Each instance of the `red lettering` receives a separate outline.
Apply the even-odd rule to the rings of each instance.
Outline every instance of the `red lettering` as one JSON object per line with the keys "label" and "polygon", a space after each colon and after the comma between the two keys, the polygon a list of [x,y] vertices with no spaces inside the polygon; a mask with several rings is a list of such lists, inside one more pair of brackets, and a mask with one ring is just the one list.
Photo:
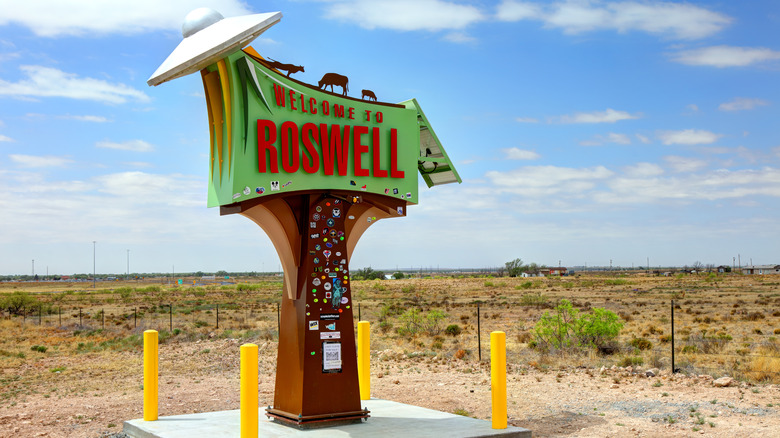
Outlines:
{"label": "red lettering", "polygon": [[274,89],[274,93],[276,100],[277,106],[284,107],[285,107],[285,90],[283,87],[279,86],[275,83],[273,85]]}
{"label": "red lettering", "polygon": [[366,114],[366,121],[370,121],[371,110],[365,110]]}
{"label": "red lettering", "polygon": [[291,111],[292,109],[294,111],[298,109],[295,106],[295,99],[294,95],[297,93],[293,90],[289,90],[289,94],[291,106]]}
{"label": "red lettering", "polygon": [[405,172],[398,170],[398,157],[397,134],[397,129],[391,129],[390,134],[390,150],[391,154],[390,173],[390,178],[404,178]]}
{"label": "red lettering", "polygon": [[338,117],[343,118],[344,116],[344,106],[342,105],[334,104],[333,107],[334,117]]}
{"label": "red lettering", "polygon": [[312,115],[313,113],[313,115],[317,114],[316,101],[317,100],[313,97],[312,96],[309,100],[309,109]]}
{"label": "red lettering", "polygon": [[274,122],[269,120],[263,120],[257,119],[257,126],[258,150],[258,169],[259,173],[266,173],[266,152],[268,150],[271,173],[278,173],[278,161],[277,150],[273,145],[276,141],[276,126]]}
{"label": "red lettering", "polygon": [[291,121],[287,121],[282,123],[280,131],[282,154],[282,167],[285,172],[290,173],[294,173],[298,171],[299,165],[299,134],[297,125]]}
{"label": "red lettering", "polygon": [[327,124],[320,124],[320,144],[322,152],[323,170],[325,175],[333,175],[334,169],[334,157],[338,168],[338,174],[344,177],[347,173],[347,165],[349,146],[349,136],[350,126],[344,126],[344,133],[342,138],[339,124],[332,124],[329,133]]}
{"label": "red lettering", "polygon": [[388,175],[387,170],[382,170],[380,167],[381,163],[380,150],[380,135],[379,128],[375,127],[372,130],[372,144],[373,166],[373,177],[387,177]]}
{"label": "red lettering", "polygon": [[380,111],[379,111],[375,113],[375,119],[377,123],[382,123],[383,121],[383,113]]}
{"label": "red lettering", "polygon": [[328,101],[326,100],[325,99],[322,103],[322,111],[323,115],[327,115],[326,116],[330,114],[330,106]]}
{"label": "red lettering", "polygon": [[354,119],[354,108],[352,107],[350,107],[348,112],[349,116],[348,118],[350,119]]}
{"label": "red lettering", "polygon": [[364,126],[355,126],[353,131],[354,135],[353,141],[354,159],[354,172],[355,176],[369,176],[369,169],[362,169],[362,155],[368,152],[368,145],[362,144],[362,136],[368,133],[368,127]]}
{"label": "red lettering", "polygon": [[319,168],[319,155],[315,147],[317,144],[319,137],[318,129],[316,125],[312,123],[305,123],[302,128],[302,139],[305,149],[308,154],[303,154],[302,165],[305,172],[311,174],[316,172]]}

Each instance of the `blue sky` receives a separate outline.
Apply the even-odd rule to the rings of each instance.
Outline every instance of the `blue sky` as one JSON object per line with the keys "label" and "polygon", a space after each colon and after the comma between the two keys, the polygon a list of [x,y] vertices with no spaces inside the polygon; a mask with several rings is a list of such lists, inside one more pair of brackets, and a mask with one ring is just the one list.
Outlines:
{"label": "blue sky", "polygon": [[306,67],[295,78],[313,84],[327,71],[346,74],[355,90],[372,89],[380,100],[394,102],[417,98],[463,178],[463,184],[421,189],[419,205],[411,207],[406,218],[378,222],[361,239],[351,261],[353,268],[490,267],[516,258],[550,265],[625,266],[660,265],[729,264],[739,255],[743,263],[780,263],[780,132],[778,128],[780,93],[780,2],[531,1],[357,0],[239,2],[234,0],[109,1],[45,0],[24,3],[0,0],[0,274],[27,273],[54,274],[91,273],[95,243],[97,273],[124,273],[129,255],[130,272],[278,270],[278,257],[261,229],[245,218],[206,208],[208,132],[205,100],[199,75],[191,75],[151,88],[145,82],[181,40],[181,25],[188,11],[207,5],[227,16],[282,11],[284,19],[251,44],[263,56]]}

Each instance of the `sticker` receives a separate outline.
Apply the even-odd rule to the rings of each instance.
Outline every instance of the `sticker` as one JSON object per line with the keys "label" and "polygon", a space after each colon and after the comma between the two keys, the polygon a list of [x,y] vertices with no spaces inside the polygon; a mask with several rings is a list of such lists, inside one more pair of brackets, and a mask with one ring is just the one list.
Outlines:
{"label": "sticker", "polygon": [[349,218],[347,219],[353,220],[356,218],[352,215],[351,215],[347,217]]}
{"label": "sticker", "polygon": [[402,206],[398,206],[397,208],[397,212],[399,215],[403,215],[404,214],[404,210]]}
{"label": "sticker", "polygon": [[[321,284],[321,280],[319,278],[315,278],[312,280],[312,284],[315,286],[320,286]],[[329,298],[331,297],[327,296],[325,297]]]}
{"label": "sticker", "polygon": [[[328,299],[330,299],[332,295],[331,292],[326,292],[325,294],[325,298]],[[326,290],[330,288],[326,287],[325,287]]]}
{"label": "sticker", "polygon": [[322,230],[322,234],[325,235],[327,235],[329,231],[329,229],[327,228],[323,228]]}
{"label": "sticker", "polygon": [[311,233],[310,238],[314,239],[315,238],[319,238],[320,236],[320,234],[312,234]]}
{"label": "sticker", "polygon": [[315,264],[319,264],[320,263],[320,259],[316,257],[313,260],[313,261]]}
{"label": "sticker", "polygon": [[[331,284],[326,282],[323,286],[323,287],[326,291],[330,291],[332,287],[332,285]],[[327,293],[326,296],[326,298],[331,298],[329,293]]]}
{"label": "sticker", "polygon": [[279,181],[271,181],[270,183],[271,191],[276,191],[280,190],[280,185]]}
{"label": "sticker", "polygon": [[411,192],[407,192],[406,197],[407,198],[411,198],[412,196]]}
{"label": "sticker", "polygon": [[232,199],[236,199],[240,197],[241,195],[241,193],[235,193],[232,197]]}
{"label": "sticker", "polygon": [[315,209],[318,213],[322,211],[322,207],[321,206],[317,206]]}
{"label": "sticker", "polygon": [[339,208],[334,208],[332,211],[332,216],[335,218],[340,218],[341,216],[341,209]]}
{"label": "sticker", "polygon": [[350,185],[355,186],[356,186],[356,182],[353,180],[351,180],[350,183]]}
{"label": "sticker", "polygon": [[341,372],[342,362],[341,342],[322,342],[323,361],[322,368],[323,372],[332,373]]}
{"label": "sticker", "polygon": [[385,188],[385,189],[384,193],[387,194],[389,194],[389,188]]}
{"label": "sticker", "polygon": [[246,186],[245,187],[243,191],[244,196],[245,195],[249,195],[251,192],[251,191],[250,187]]}
{"label": "sticker", "polygon": [[327,244],[326,242],[326,246],[329,248],[332,248],[333,244],[329,242]]}
{"label": "sticker", "polygon": [[335,255],[337,256],[341,256],[341,252],[336,252]]}
{"label": "sticker", "polygon": [[337,277],[337,273],[333,272],[335,273],[330,273],[329,272],[328,277],[332,278],[336,278]]}
{"label": "sticker", "polygon": [[396,188],[393,189],[393,194],[396,195],[399,193],[399,190]]}
{"label": "sticker", "polygon": [[312,221],[310,223],[310,228],[312,229],[317,228],[317,226],[316,222]]}
{"label": "sticker", "polygon": [[335,205],[340,204],[341,200],[337,199],[335,199],[334,202]]}
{"label": "sticker", "polygon": [[370,223],[372,222],[372,220],[369,216],[369,218],[367,218],[367,222]]}
{"label": "sticker", "polygon": [[333,227],[335,224],[335,220],[331,218],[328,218],[326,222],[329,227]]}
{"label": "sticker", "polygon": [[330,324],[326,324],[325,326],[327,330],[335,330],[336,328],[336,324],[334,323],[328,323]]}
{"label": "sticker", "polygon": [[364,184],[361,188],[362,191],[366,191],[367,190],[367,186],[365,185]]}
{"label": "sticker", "polygon": [[323,254],[327,259],[331,255],[331,251],[327,250],[325,250],[324,249]]}
{"label": "sticker", "polygon": [[352,203],[354,204],[362,202],[362,197],[360,196],[352,196]]}
{"label": "sticker", "polygon": [[320,339],[322,340],[335,339],[340,339],[340,332],[321,332],[320,335]]}
{"label": "sticker", "polygon": [[312,250],[310,251],[309,252],[310,255],[315,255],[316,253],[317,252]]}
{"label": "sticker", "polygon": [[316,212],[313,216],[313,220],[316,221],[320,220],[320,215],[317,213]]}
{"label": "sticker", "polygon": [[325,205],[329,207],[331,206],[331,203],[330,202],[326,202],[326,204]]}
{"label": "sticker", "polygon": [[319,330],[319,321],[315,320],[311,321],[308,321],[309,329],[310,330]]}
{"label": "sticker", "polygon": [[342,231],[338,231],[338,236],[340,237],[342,237],[346,234]]}
{"label": "sticker", "polygon": [[347,304],[349,301],[347,297],[342,297],[341,300],[341,304]]}
{"label": "sticker", "polygon": [[341,319],[339,314],[329,314],[325,313],[327,314],[320,314],[320,320],[327,321],[332,321]]}
{"label": "sticker", "polygon": [[292,185],[292,181],[290,181],[286,182],[286,183],[282,185],[282,187],[286,187],[290,185],[291,183]]}
{"label": "sticker", "polygon": [[265,188],[263,187],[257,187],[255,190],[256,193],[259,194],[263,194],[265,192]]}

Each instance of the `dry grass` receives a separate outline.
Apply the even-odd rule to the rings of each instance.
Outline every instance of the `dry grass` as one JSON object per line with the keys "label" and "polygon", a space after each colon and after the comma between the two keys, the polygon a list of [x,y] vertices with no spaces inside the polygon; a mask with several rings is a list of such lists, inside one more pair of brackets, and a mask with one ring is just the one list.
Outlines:
{"label": "dry grass", "polygon": [[[355,316],[373,322],[372,349],[408,356],[475,362],[479,355],[476,308],[479,304],[483,361],[489,358],[489,333],[494,330],[506,331],[509,365],[547,369],[570,366],[597,367],[616,364],[671,368],[671,299],[675,299],[675,326],[676,368],[695,374],[728,375],[757,382],[780,382],[780,350],[777,333],[780,328],[780,278],[736,275],[720,276],[714,281],[706,276],[656,277],[638,273],[626,276],[589,274],[560,278],[502,278],[418,278],[382,281],[353,281],[352,290]],[[140,373],[141,332],[148,327],[160,330],[162,343],[188,344],[215,337],[268,342],[276,338],[276,310],[281,294],[281,280],[271,277],[260,279],[241,279],[238,285],[210,285],[178,287],[159,283],[100,283],[95,291],[89,283],[0,283],[0,296],[17,291],[29,292],[37,303],[25,318],[5,314],[0,323],[0,404],[13,401],[21,394],[48,390],[64,379],[81,379],[86,391],[96,390],[120,376]],[[598,306],[620,314],[625,322],[616,354],[605,356],[589,350],[544,354],[529,347],[533,339],[533,327],[541,315],[565,297],[583,312]],[[455,335],[440,333],[397,333],[403,313],[413,307],[424,313],[436,309],[448,314],[440,328],[456,323],[461,331]],[[210,355],[205,347],[200,355],[181,362],[183,369],[216,366],[203,359]],[[173,305],[172,332],[168,303]],[[220,318],[216,329],[216,305]],[[45,346],[45,352],[32,349]]]}

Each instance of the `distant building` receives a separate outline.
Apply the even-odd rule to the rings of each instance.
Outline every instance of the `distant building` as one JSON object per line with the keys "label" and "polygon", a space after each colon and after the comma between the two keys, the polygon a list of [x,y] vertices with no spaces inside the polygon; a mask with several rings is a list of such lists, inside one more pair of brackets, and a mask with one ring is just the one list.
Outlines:
{"label": "distant building", "polygon": [[728,266],[723,265],[716,267],[716,271],[719,273],[728,273],[732,271],[732,268]]}
{"label": "distant building", "polygon": [[743,274],[750,275],[780,274],[780,265],[749,265],[741,268]]}
{"label": "distant building", "polygon": [[562,276],[566,275],[567,269],[568,268],[562,267],[543,267],[545,268],[540,268],[540,273],[545,276]]}

